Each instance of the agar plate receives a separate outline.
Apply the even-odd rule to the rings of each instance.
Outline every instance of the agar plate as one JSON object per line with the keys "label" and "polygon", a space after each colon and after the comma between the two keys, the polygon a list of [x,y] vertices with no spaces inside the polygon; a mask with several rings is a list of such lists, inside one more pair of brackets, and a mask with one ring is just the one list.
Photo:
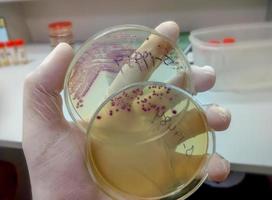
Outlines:
{"label": "agar plate", "polygon": [[[209,131],[203,109],[192,95],[193,89],[190,77],[190,66],[182,53],[170,40],[154,30],[146,27],[135,25],[123,25],[109,28],[97,34],[84,43],[75,56],[69,67],[65,80],[64,88],[65,100],[69,112],[74,121],[83,131],[87,133],[86,158],[88,169],[93,179],[104,192],[114,199],[148,199],[152,200],[167,199],[185,199],[201,185],[207,176],[205,171],[209,157],[214,151],[214,134]],[[172,84],[176,76],[181,80],[178,88]]]}

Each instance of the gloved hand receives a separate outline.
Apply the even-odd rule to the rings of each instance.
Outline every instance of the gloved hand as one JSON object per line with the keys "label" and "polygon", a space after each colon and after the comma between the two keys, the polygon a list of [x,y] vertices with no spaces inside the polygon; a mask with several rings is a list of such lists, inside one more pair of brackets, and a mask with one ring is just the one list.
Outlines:
{"label": "gloved hand", "polygon": [[[99,191],[91,179],[85,165],[85,146],[86,135],[77,127],[72,123],[66,121],[63,115],[62,108],[62,101],[60,93],[63,88],[64,79],[67,68],[73,57],[73,53],[72,49],[69,45],[62,43],[57,46],[47,57],[36,70],[25,79],[24,94],[23,127],[23,148],[27,162],[31,181],[32,189],[33,199],[98,199],[110,199]],[[216,105],[208,107],[205,114],[210,128],[217,131],[225,130],[229,125],[231,116],[229,112],[225,109]],[[215,79],[215,71],[210,67],[200,67],[192,66],[192,77],[196,91],[201,92],[206,91],[214,85]],[[209,179],[215,181],[222,181],[228,176],[230,169],[230,163],[215,153],[210,160],[208,168]],[[159,25],[156,29],[167,37],[176,39],[179,31],[175,23],[171,22],[167,22]],[[174,79],[176,85],[179,85],[177,79]]]}

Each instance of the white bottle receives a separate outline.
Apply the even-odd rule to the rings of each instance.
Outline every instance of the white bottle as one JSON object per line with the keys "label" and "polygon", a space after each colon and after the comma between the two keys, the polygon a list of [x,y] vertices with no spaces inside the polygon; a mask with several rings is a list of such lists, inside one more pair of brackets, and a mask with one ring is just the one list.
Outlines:
{"label": "white bottle", "polygon": [[16,54],[17,54],[16,56],[18,60],[18,64],[26,64],[28,61],[25,48],[25,43],[23,39],[16,39],[15,41],[14,39],[16,50]]}
{"label": "white bottle", "polygon": [[15,45],[14,41],[10,40],[6,42],[6,52],[8,63],[9,65],[13,65],[17,64],[17,61],[15,49]]}
{"label": "white bottle", "polygon": [[4,42],[0,42],[0,67],[3,66],[9,65],[8,64],[7,55],[6,54],[5,43]]}

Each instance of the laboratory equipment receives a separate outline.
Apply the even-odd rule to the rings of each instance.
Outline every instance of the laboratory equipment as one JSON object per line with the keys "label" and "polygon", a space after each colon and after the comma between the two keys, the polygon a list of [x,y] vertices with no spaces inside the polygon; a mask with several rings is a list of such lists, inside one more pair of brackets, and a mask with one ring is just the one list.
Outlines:
{"label": "laboratory equipment", "polygon": [[[210,154],[214,152],[214,141],[213,134],[209,131],[204,113],[199,104],[192,96],[194,92],[190,77],[190,67],[186,59],[173,42],[156,31],[146,27],[135,25],[124,25],[109,28],[97,34],[84,43],[78,51],[70,65],[65,79],[64,88],[65,103],[73,120],[87,135],[86,162],[91,176],[101,189],[114,199],[183,199],[187,197],[201,185],[207,176],[206,167]],[[173,77],[178,77],[181,83],[182,90],[172,84]]]}
{"label": "laboratory equipment", "polygon": [[18,64],[26,64],[28,62],[25,46],[25,41],[22,39],[19,38],[14,40],[15,46],[15,48],[17,56],[16,56],[18,60]]}
{"label": "laboratory equipment", "polygon": [[0,50],[1,66],[16,65],[21,64],[25,64],[28,62],[26,54],[25,43],[26,42],[22,39],[18,39],[20,38],[13,40],[9,40],[5,42],[0,42]]}
{"label": "laboratory equipment", "polygon": [[192,44],[193,50],[194,63],[200,66],[209,65],[215,68],[217,76],[217,82],[213,90],[218,91],[235,91],[237,92],[271,88],[272,86],[272,70],[271,66],[272,60],[271,54],[272,48],[272,22],[262,22],[264,23],[239,24],[205,28],[192,31],[189,38]]}
{"label": "laboratory equipment", "polygon": [[8,61],[7,64],[10,65],[14,65],[18,64],[18,60],[15,47],[15,42],[13,40],[9,40],[5,43],[6,49],[6,53],[7,57],[6,55]]}
{"label": "laboratory equipment", "polygon": [[5,47],[5,43],[4,42],[0,42],[0,66],[6,66],[8,64],[7,55]]}
{"label": "laboratory equipment", "polygon": [[72,45],[74,41],[73,40],[72,26],[72,22],[68,21],[57,21],[59,22],[54,22],[49,24],[48,27],[49,36],[52,48],[53,47],[54,47],[61,42],[64,42],[69,44]]}
{"label": "laboratory equipment", "polygon": [[87,166],[93,178],[103,191],[115,199],[155,199],[183,199],[187,197],[197,189],[205,179],[207,175],[205,169],[210,154],[214,152],[213,145],[213,137],[208,128],[203,110],[198,105],[185,91],[173,86],[157,82],[143,82],[131,85],[108,98],[99,108],[93,117],[88,129],[87,156]]}

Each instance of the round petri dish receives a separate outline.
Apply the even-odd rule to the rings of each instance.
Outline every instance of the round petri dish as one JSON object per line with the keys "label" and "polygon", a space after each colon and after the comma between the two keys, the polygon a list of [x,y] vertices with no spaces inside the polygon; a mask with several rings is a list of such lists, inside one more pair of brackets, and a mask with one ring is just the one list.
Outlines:
{"label": "round petri dish", "polygon": [[87,40],[77,52],[68,69],[65,80],[64,87],[64,91],[65,101],[69,112],[72,118],[83,131],[86,131],[91,118],[101,103],[110,95],[116,91],[135,82],[148,81],[169,82],[174,77],[178,77],[181,81],[182,87],[189,92],[193,92],[192,85],[190,79],[190,66],[185,57],[172,41],[154,30],[143,26],[135,25],[123,25],[109,28],[99,33]]}
{"label": "round petri dish", "polygon": [[86,162],[91,176],[102,190],[114,199],[182,199],[187,197],[200,186],[207,176],[205,170],[209,156],[214,150],[214,139],[213,133],[209,132],[204,114],[202,109],[192,96],[194,92],[190,77],[190,66],[182,53],[169,39],[152,29],[136,25],[123,25],[109,28],[97,34],[85,42],[77,52],[70,65],[65,78],[64,89],[64,96],[66,105],[72,119],[87,135]]}
{"label": "round petri dish", "polygon": [[168,84],[157,82],[143,82],[133,84],[113,94],[98,108],[89,125],[87,132],[87,165],[90,173],[93,179],[105,193],[114,199],[144,200],[149,199],[155,200],[168,199],[184,199],[194,192],[203,182],[207,178],[206,168],[209,157],[214,151],[214,139],[213,133],[209,131],[203,110],[190,94],[179,88]]}

